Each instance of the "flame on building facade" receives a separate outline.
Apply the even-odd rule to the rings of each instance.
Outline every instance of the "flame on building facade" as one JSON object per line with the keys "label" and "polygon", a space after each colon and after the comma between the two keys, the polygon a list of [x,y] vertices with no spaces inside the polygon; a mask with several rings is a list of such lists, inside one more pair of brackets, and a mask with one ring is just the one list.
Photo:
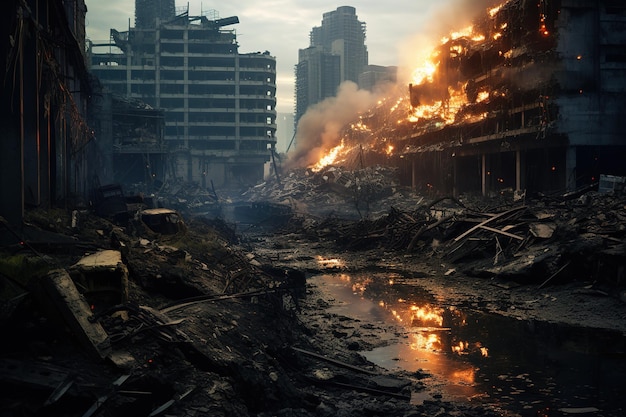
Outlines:
{"label": "flame on building facade", "polygon": [[596,2],[567,0],[553,1],[533,1],[512,0],[487,10],[470,25],[445,37],[434,47],[426,60],[416,68],[406,86],[399,86],[397,92],[382,100],[341,131],[341,148],[330,149],[324,160],[326,164],[346,165],[367,162],[398,165],[403,183],[418,189],[444,193],[481,192],[485,195],[511,190],[550,191],[573,189],[597,182],[600,173],[624,175],[625,142],[623,133],[626,127],[619,109],[624,107],[626,56],[624,45],[626,30],[626,4],[609,0]]}

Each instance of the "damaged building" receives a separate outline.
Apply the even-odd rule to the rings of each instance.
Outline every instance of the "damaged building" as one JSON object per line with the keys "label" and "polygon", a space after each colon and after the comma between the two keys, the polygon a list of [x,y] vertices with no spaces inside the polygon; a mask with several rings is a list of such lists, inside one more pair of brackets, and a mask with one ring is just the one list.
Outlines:
{"label": "damaged building", "polygon": [[410,86],[411,108],[418,110],[440,103],[447,110],[437,113],[444,117],[419,118],[408,134],[397,143],[405,175],[405,182],[422,189],[430,187],[449,192],[480,191],[484,195],[510,190],[546,191],[571,190],[597,183],[602,174],[625,175],[626,143],[624,139],[625,126],[623,117],[626,64],[626,4],[615,1],[578,1],[570,0],[534,2],[515,0],[493,9],[465,35],[445,40],[438,49],[439,63],[433,80]]}
{"label": "damaged building", "polygon": [[344,139],[355,153],[369,152],[369,156],[352,158],[400,167],[401,183],[423,192],[457,195],[467,192],[495,195],[505,192],[552,192],[597,186],[601,176],[619,178],[626,175],[624,134],[626,127],[623,116],[626,67],[626,4],[615,0],[592,1],[565,0],[555,1],[534,1],[512,0],[488,10],[469,27],[444,37],[432,51],[422,68],[417,68],[405,94],[397,101],[389,99],[363,116],[344,133]]}
{"label": "damaged building", "polygon": [[1,34],[3,52],[0,56],[2,79],[0,99],[0,187],[2,194],[0,201],[0,216],[13,223],[19,224],[22,220],[25,208],[59,206],[77,203],[78,196],[86,195],[91,185],[89,181],[100,166],[93,134],[87,123],[92,84],[86,68],[84,52],[86,7],[83,0],[58,1],[25,0],[3,2],[0,8],[2,17]]}
{"label": "damaged building", "polygon": [[166,174],[168,150],[164,137],[165,127],[165,117],[163,109],[155,109],[143,101],[116,94],[102,92],[94,101],[93,107],[98,116],[93,121],[93,128],[99,133],[98,137],[104,164],[99,180],[104,183],[135,184],[145,184],[148,190],[157,189],[162,184]]}
{"label": "damaged building", "polygon": [[269,161],[276,142],[276,59],[267,52],[240,53],[235,30],[226,28],[239,22],[236,16],[220,18],[214,10],[199,16],[190,16],[188,9],[177,15],[173,2],[136,1],[136,25],[123,32],[112,29],[110,40],[106,42],[88,42],[88,53],[92,72],[111,92],[142,101],[155,109],[165,109],[164,139],[170,158],[167,164],[167,173],[169,177],[199,184],[203,187],[254,183],[263,178],[265,163]]}

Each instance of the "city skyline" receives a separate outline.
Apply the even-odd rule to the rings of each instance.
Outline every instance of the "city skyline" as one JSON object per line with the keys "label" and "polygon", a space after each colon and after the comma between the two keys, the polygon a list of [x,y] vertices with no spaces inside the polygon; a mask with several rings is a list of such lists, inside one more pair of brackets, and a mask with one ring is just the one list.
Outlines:
{"label": "city skyline", "polygon": [[[277,61],[277,112],[291,113],[295,110],[294,93],[295,79],[294,68],[298,60],[298,50],[309,46],[309,34],[312,28],[321,24],[323,13],[336,9],[341,4],[325,1],[312,4],[298,1],[275,1],[267,3],[261,9],[256,1],[246,0],[235,3],[226,3],[214,6],[197,0],[188,2],[190,15],[200,15],[214,9],[223,18],[238,15],[240,23],[229,27],[236,30],[241,53],[267,50]],[[366,41],[370,56],[369,63],[377,65],[411,67],[414,54],[405,52],[411,50],[417,55],[419,47],[414,49],[409,46],[431,44],[451,29],[471,21],[475,11],[483,10],[493,2],[486,0],[478,2],[467,0],[448,0],[435,4],[424,2],[405,3],[399,0],[391,0],[384,3],[362,2],[349,2],[355,8],[359,19],[367,24]],[[129,26],[134,27],[134,3],[127,0],[111,0],[105,3],[92,0],[86,0],[88,10],[86,20],[87,37],[93,41],[108,40],[110,28],[125,31]],[[454,8],[455,13],[446,13]],[[466,8],[468,12],[458,13]],[[177,8],[184,5],[177,3]]]}

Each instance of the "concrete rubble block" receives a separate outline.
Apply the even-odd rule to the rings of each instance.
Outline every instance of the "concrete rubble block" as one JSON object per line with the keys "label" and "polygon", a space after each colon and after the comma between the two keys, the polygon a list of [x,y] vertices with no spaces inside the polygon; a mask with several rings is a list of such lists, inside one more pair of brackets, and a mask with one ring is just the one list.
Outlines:
{"label": "concrete rubble block", "polygon": [[547,223],[530,223],[529,226],[531,234],[535,237],[544,239],[548,239],[552,237],[557,228],[556,224],[552,222]]}
{"label": "concrete rubble block", "polygon": [[67,269],[73,281],[81,288],[81,291],[94,310],[101,310],[117,304],[124,304],[128,299],[128,269],[122,260],[121,252],[114,250],[103,250],[86,256]]}

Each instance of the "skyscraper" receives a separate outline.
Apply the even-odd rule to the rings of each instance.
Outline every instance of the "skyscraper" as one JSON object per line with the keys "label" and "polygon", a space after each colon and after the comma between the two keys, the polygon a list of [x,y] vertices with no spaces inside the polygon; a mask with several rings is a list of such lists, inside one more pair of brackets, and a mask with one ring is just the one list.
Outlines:
{"label": "skyscraper", "polygon": [[[270,160],[270,150],[276,144],[276,60],[269,52],[239,53],[235,30],[224,28],[239,22],[237,17],[218,18],[215,12],[211,15],[191,16],[186,12],[174,15],[173,0],[136,0],[136,27],[126,32],[111,31],[111,42],[107,44],[90,44],[89,53],[92,71],[112,92],[143,101],[153,107],[165,110],[165,126],[164,139],[169,148],[168,176],[197,183],[204,187],[215,185],[249,185],[263,179],[264,164]],[[106,46],[106,52],[98,52],[93,48]]]}
{"label": "skyscraper", "polygon": [[333,11],[324,13],[321,26],[312,28],[310,35],[310,47],[299,50],[299,59],[296,68],[296,123],[308,107],[329,97],[334,96],[340,83],[347,80],[358,83],[359,75],[368,64],[368,52],[365,44],[366,32],[365,23],[358,20],[355,8],[350,6],[342,6]]}

